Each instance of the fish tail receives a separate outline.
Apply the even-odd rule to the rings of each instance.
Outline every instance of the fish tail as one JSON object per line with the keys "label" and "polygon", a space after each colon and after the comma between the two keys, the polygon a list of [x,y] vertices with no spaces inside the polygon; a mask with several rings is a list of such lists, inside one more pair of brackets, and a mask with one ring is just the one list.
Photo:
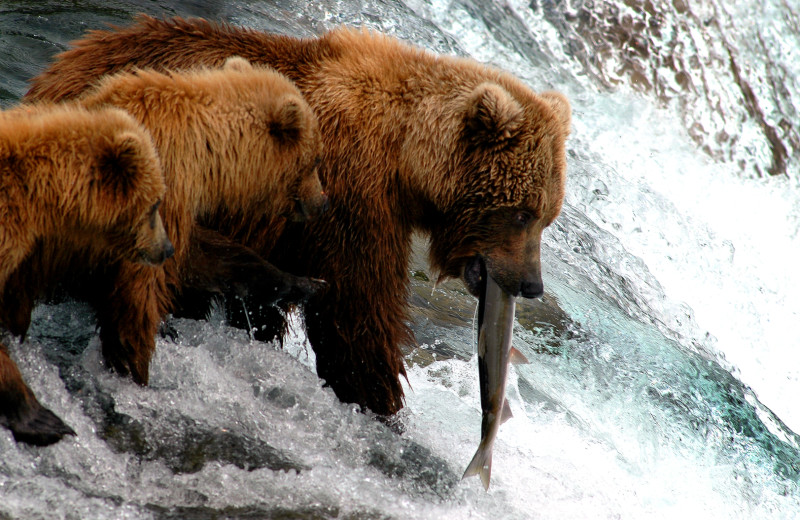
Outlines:
{"label": "fish tail", "polygon": [[462,478],[463,479],[470,476],[479,475],[482,482],[486,490],[488,490],[490,481],[492,460],[492,450],[480,445],[472,460],[468,466]]}

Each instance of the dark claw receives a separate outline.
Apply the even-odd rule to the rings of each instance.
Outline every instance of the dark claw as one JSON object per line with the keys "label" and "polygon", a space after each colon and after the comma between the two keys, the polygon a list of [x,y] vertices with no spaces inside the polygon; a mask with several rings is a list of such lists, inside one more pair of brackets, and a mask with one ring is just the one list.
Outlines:
{"label": "dark claw", "polygon": [[171,340],[173,342],[177,343],[179,338],[179,334],[177,330],[170,322],[166,321],[162,321],[159,327],[159,334],[162,338]]}
{"label": "dark claw", "polygon": [[10,421],[9,428],[11,430],[16,441],[38,446],[46,446],[59,441],[66,435],[76,435],[76,433],[57,416],[53,412],[37,403],[32,409],[22,417],[16,420]]}

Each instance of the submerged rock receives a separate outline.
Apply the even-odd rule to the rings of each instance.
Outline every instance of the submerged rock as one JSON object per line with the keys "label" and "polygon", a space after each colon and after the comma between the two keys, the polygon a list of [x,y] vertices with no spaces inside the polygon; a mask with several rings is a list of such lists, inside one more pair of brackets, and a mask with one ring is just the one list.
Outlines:
{"label": "submerged rock", "polygon": [[388,477],[406,480],[415,492],[425,495],[433,494],[443,499],[451,495],[454,488],[460,479],[450,468],[448,464],[429,449],[407,438],[401,437],[387,429],[367,451],[367,464],[377,469]]}
{"label": "submerged rock", "polygon": [[[155,520],[295,520],[321,520],[345,518],[362,518],[360,517],[340,517],[338,508],[331,506],[324,506],[293,509],[252,506],[242,507],[227,507],[220,509],[216,509],[204,506],[182,506],[170,508],[151,504],[146,507],[153,512]],[[362,517],[366,518],[378,518],[376,517]]]}

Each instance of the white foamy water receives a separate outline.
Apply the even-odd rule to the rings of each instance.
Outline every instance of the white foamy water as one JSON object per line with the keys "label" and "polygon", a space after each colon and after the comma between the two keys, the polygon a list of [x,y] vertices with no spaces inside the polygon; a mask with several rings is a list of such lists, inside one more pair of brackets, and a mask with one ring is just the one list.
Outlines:
{"label": "white foamy water", "polygon": [[[578,189],[570,191],[570,197],[594,222],[620,239],[626,250],[642,259],[672,301],[685,302],[693,312],[699,332],[714,335],[716,348],[742,381],[754,388],[759,397],[793,429],[800,429],[800,407],[790,396],[800,388],[800,338],[796,326],[800,318],[800,272],[790,266],[800,265],[800,202],[798,178],[739,178],[731,166],[716,164],[692,149],[669,114],[635,102],[614,113],[618,116],[604,124],[582,125],[587,141],[593,143],[607,166],[592,170],[591,178],[582,178]],[[618,107],[601,106],[600,111]]]}

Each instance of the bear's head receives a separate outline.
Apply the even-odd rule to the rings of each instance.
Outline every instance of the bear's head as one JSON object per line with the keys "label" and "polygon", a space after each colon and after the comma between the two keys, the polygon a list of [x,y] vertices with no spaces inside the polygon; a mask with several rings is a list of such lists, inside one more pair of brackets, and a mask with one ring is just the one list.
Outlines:
{"label": "bear's head", "polygon": [[540,245],[543,230],[554,221],[562,207],[566,172],[565,141],[569,133],[571,116],[570,105],[563,95],[556,93],[536,94],[513,85],[486,82],[478,85],[459,100],[463,108],[456,139],[454,161],[450,166],[453,182],[444,213],[432,226],[431,243],[431,264],[440,271],[440,278],[461,276],[472,295],[478,295],[482,268],[510,295],[534,298],[543,294],[540,259]]}
{"label": "bear's head", "polygon": [[[294,84],[284,75],[267,66],[253,64],[237,55],[226,59],[222,68],[226,75],[225,80],[232,86],[227,92],[237,91],[237,103],[253,118],[242,117],[241,137],[236,144],[248,154],[247,168],[239,178],[249,177],[262,185],[252,187],[249,194],[253,195],[270,185],[271,189],[264,193],[269,199],[255,204],[275,215],[294,221],[303,221],[315,217],[327,208],[328,202],[321,185],[318,170],[322,153],[322,138],[316,116]],[[254,168],[261,170],[262,176],[250,175]],[[263,175],[266,171],[270,182],[263,182]]]}
{"label": "bear's head", "polygon": [[[91,174],[90,188],[93,192],[88,199],[89,207],[85,208],[79,225],[88,231],[94,230],[110,254],[127,260],[155,265],[162,263],[174,254],[174,248],[167,235],[158,209],[165,192],[164,178],[153,146],[147,133],[135,126],[136,132],[123,127],[100,137],[95,145],[96,162]],[[129,117],[117,109],[104,109],[105,117]],[[135,125],[130,119],[128,124]]]}
{"label": "bear's head", "polygon": [[[242,131],[243,139],[253,139],[253,143],[245,148],[254,160],[265,160],[266,164],[254,164],[264,171],[271,171],[272,190],[264,207],[275,204],[279,207],[272,207],[273,212],[294,221],[302,221],[316,216],[327,207],[327,198],[323,192],[318,173],[318,168],[322,151],[322,140],[317,118],[293,83],[288,78],[267,66],[253,66],[249,61],[237,56],[227,58],[222,68],[227,74],[226,79],[238,92],[238,103],[253,117],[253,121],[243,120],[254,128],[257,132]],[[236,144],[242,146],[242,140]]]}
{"label": "bear's head", "polygon": [[282,163],[286,165],[283,175],[289,180],[285,199],[288,204],[281,212],[291,221],[303,221],[314,218],[327,209],[329,201],[322,188],[318,171],[322,154],[322,140],[317,120],[312,111],[301,97],[291,94],[282,98],[278,103],[270,125],[270,135],[279,143],[277,150],[286,160]]}

